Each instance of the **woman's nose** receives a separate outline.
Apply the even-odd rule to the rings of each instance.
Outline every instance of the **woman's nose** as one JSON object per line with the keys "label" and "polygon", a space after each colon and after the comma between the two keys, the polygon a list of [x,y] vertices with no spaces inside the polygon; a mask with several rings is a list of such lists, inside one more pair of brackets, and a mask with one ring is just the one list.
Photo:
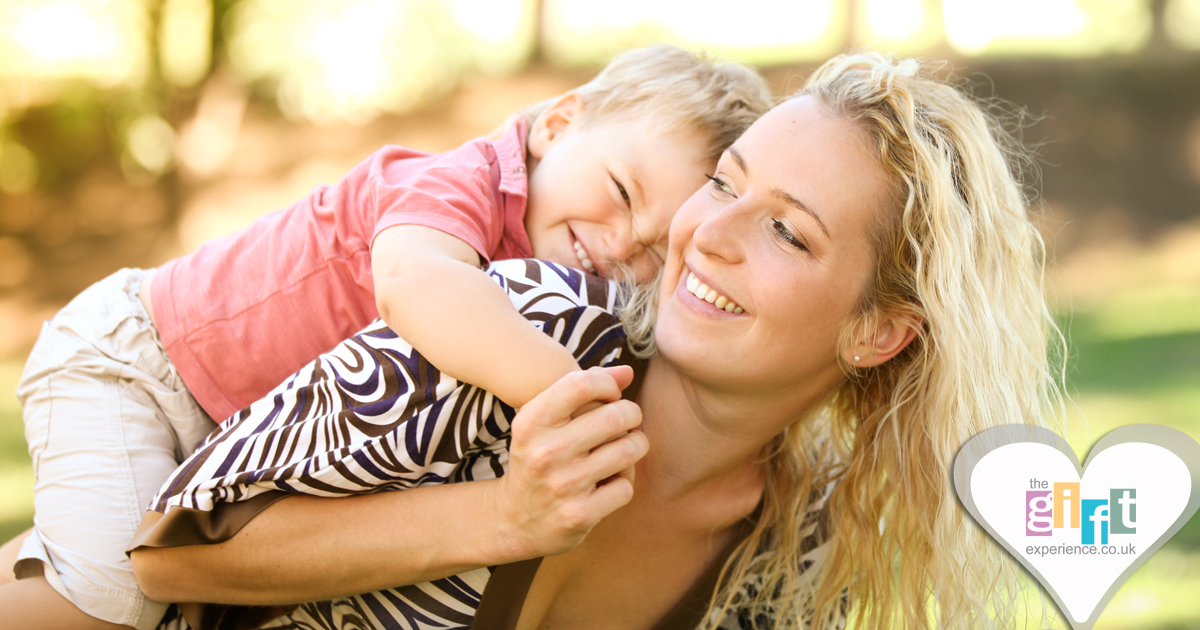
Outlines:
{"label": "woman's nose", "polygon": [[700,253],[722,258],[729,262],[737,262],[741,259],[743,241],[747,236],[747,229],[750,223],[743,199],[724,204],[715,204],[701,215],[693,233],[693,243]]}

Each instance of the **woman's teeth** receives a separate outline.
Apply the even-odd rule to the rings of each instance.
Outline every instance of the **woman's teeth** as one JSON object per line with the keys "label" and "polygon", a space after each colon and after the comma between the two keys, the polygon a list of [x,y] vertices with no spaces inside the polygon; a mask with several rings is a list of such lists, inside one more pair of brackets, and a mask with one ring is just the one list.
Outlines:
{"label": "woman's teeth", "polygon": [[686,286],[691,293],[700,299],[712,304],[718,308],[734,314],[740,314],[744,312],[742,308],[726,297],[720,294],[715,290],[710,288],[698,279],[693,273],[689,272]]}
{"label": "woman's teeth", "polygon": [[574,244],[576,254],[581,263],[586,270],[591,273],[596,273],[596,268],[594,264],[590,259],[580,243],[577,240]]}

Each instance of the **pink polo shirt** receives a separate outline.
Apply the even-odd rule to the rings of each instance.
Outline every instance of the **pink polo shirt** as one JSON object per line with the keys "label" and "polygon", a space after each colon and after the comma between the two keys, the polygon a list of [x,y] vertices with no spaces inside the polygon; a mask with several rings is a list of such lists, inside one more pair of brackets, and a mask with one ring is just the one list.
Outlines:
{"label": "pink polo shirt", "polygon": [[154,276],[151,294],[155,320],[165,349],[193,396],[211,417],[221,421],[265,395],[289,375],[378,317],[369,250],[376,234],[394,225],[413,224],[436,228],[469,243],[485,261],[533,256],[523,224],[527,190],[525,166],[525,122],[519,119],[499,140],[476,139],[450,152],[433,155],[398,146],[387,146],[371,155],[334,186],[323,185],[292,206],[266,215],[239,232],[206,243],[193,253],[162,265]]}

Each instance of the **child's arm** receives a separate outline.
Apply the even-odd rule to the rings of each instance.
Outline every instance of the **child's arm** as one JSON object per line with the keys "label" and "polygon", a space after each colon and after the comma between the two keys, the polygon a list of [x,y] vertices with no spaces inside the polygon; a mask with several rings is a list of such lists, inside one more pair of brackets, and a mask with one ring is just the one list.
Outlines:
{"label": "child's arm", "polygon": [[503,290],[479,269],[480,258],[473,248],[458,238],[427,226],[401,225],[386,229],[375,237],[372,247],[372,267],[378,310],[386,323],[434,365],[456,378],[488,390],[513,407],[521,407],[568,372],[580,369],[569,351],[532,326],[515,309]]}

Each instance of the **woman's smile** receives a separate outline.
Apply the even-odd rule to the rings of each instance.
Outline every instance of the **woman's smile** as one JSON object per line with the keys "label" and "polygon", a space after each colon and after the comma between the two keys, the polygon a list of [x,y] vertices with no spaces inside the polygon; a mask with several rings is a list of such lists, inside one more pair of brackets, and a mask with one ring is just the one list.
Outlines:
{"label": "woman's smile", "polygon": [[745,316],[745,309],[728,296],[727,291],[707,276],[697,274],[689,268],[686,273],[681,275],[679,284],[676,291],[676,298],[689,309],[705,316],[723,319],[736,318]]}

